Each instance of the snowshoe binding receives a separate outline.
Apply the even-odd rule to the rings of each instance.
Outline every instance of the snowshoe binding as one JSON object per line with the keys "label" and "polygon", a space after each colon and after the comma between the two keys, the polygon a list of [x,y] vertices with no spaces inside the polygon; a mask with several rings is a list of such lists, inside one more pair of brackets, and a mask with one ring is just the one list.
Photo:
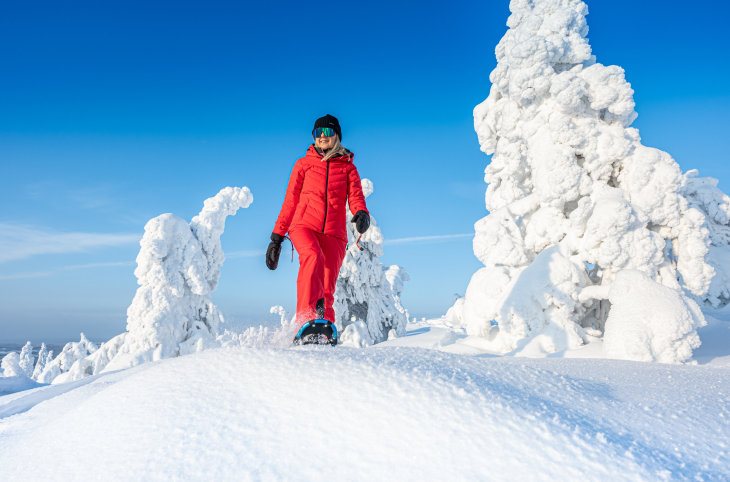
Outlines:
{"label": "snowshoe binding", "polygon": [[306,345],[310,344],[323,345],[337,345],[338,339],[338,332],[334,323],[324,319],[315,319],[304,324],[297,333],[293,341],[294,345]]}

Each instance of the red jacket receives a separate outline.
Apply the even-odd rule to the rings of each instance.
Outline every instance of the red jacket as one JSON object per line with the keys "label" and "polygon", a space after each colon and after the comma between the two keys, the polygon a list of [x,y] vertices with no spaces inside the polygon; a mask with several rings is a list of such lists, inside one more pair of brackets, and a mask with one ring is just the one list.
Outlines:
{"label": "red jacket", "polygon": [[291,228],[303,227],[347,240],[346,227],[346,203],[349,203],[350,210],[353,215],[360,210],[367,211],[359,174],[353,162],[354,156],[353,152],[342,156],[336,156],[326,161],[321,160],[324,156],[315,149],[314,145],[310,145],[306,155],[297,161],[291,174],[284,202],[273,231],[283,237]]}

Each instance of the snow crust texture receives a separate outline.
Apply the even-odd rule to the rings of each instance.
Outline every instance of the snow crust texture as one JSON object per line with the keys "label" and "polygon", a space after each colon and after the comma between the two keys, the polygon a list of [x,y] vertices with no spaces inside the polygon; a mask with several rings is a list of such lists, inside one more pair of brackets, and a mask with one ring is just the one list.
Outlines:
{"label": "snow crust texture", "polygon": [[[512,0],[508,29],[496,48],[497,65],[490,75],[491,87],[488,98],[474,108],[474,125],[482,151],[492,157],[485,170],[487,216],[475,223],[474,253],[485,266],[473,275],[464,296],[448,311],[445,320],[472,335],[485,338],[495,351],[518,353],[528,346],[533,351],[552,352],[575,348],[605,329],[613,307],[607,294],[621,271],[635,270],[676,293],[674,306],[682,313],[693,312],[693,317],[672,316],[666,322],[676,324],[663,333],[679,337],[660,337],[665,346],[652,349],[641,359],[668,362],[689,361],[697,339],[695,330],[705,322],[694,301],[723,305],[728,301],[726,265],[730,203],[711,180],[685,176],[669,153],[642,145],[638,130],[630,126],[637,116],[632,91],[621,67],[601,65],[592,54],[588,40],[587,5],[579,0]],[[632,303],[642,303],[655,291],[650,284],[642,283],[620,299],[625,310]],[[628,344],[619,350],[617,344],[642,343],[627,336],[612,337],[613,357],[632,352]]]}
{"label": "snow crust texture", "polygon": [[216,349],[0,398],[0,479],[10,481],[34,479],[95,480],[472,480],[728,480],[730,463],[727,449],[729,408],[726,370],[602,360],[539,360],[465,357],[428,350],[386,347],[361,350],[340,348],[282,350]]}

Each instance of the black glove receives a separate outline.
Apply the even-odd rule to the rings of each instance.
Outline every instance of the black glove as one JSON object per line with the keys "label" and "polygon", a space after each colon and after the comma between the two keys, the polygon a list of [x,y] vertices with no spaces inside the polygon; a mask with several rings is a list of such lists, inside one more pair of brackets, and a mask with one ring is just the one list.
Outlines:
{"label": "black glove", "polygon": [[370,224],[370,218],[369,213],[363,210],[359,210],[352,219],[351,222],[355,223],[357,232],[361,234],[365,232],[369,228]]}
{"label": "black glove", "polygon": [[272,233],[270,237],[271,241],[268,246],[266,253],[266,265],[270,270],[274,270],[277,268],[280,254],[281,250],[281,245],[284,239],[284,237],[278,234]]}

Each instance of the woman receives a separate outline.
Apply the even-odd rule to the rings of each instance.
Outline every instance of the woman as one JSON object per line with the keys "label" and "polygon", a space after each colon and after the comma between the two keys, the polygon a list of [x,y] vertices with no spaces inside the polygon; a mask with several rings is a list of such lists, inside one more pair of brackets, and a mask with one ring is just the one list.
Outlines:
{"label": "woman", "polygon": [[316,120],[312,134],[314,139],[305,156],[297,161],[291,174],[283,205],[272,233],[266,256],[267,267],[272,270],[276,269],[283,241],[287,233],[299,255],[300,264],[297,282],[297,297],[296,320],[301,325],[316,318],[322,318],[334,323],[335,315],[333,307],[336,282],[345,253],[347,240],[346,223],[346,203],[354,215],[352,221],[359,233],[364,233],[370,225],[370,217],[366,205],[358,172],[353,162],[355,155],[341,145],[342,134],[338,120],[329,114]]}

